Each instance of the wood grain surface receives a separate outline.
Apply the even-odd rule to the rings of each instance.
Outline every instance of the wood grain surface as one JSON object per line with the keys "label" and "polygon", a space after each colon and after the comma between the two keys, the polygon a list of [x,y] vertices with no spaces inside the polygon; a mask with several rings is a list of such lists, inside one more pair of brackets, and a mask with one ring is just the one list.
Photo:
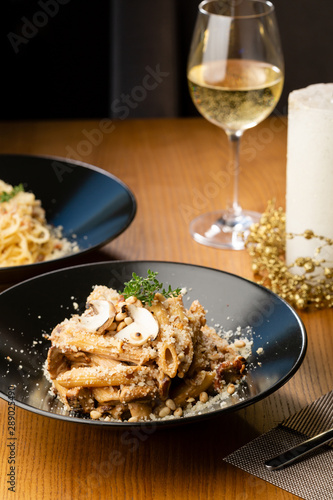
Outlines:
{"label": "wood grain surface", "polygon": [[[50,419],[16,408],[16,493],[8,491],[7,402],[0,400],[1,472],[0,498],[25,500],[120,499],[128,500],[159,499],[163,500],[224,499],[242,500],[267,499],[290,500],[297,497],[223,462],[223,457],[274,426],[284,418],[332,389],[333,310],[299,313],[308,333],[309,344],[304,362],[294,377],[274,394],[243,410],[204,422],[152,432],[131,429],[124,431],[97,428]],[[137,214],[131,226],[120,236],[102,249],[86,257],[85,261],[125,259],[154,259],[204,265],[227,271],[252,279],[250,260],[246,251],[219,250],[202,246],[192,240],[188,228],[189,220],[203,211],[225,207],[232,191],[232,175],[227,173],[228,151],[226,135],[202,118],[124,121],[114,122],[107,121],[11,122],[0,124],[0,152],[49,155],[78,159],[105,169],[123,180],[135,194],[138,204]],[[239,197],[241,205],[250,210],[263,211],[270,199],[275,198],[277,205],[285,207],[286,138],[287,124],[283,117],[274,117],[245,133],[242,147]]]}

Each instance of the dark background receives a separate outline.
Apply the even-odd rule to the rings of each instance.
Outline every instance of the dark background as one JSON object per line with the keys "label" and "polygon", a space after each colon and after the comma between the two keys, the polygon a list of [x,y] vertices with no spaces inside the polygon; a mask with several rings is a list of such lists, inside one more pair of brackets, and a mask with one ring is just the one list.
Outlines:
{"label": "dark background", "polygon": [[[188,93],[186,78],[186,61],[199,0],[56,0],[1,0],[0,11],[1,98],[0,120],[31,119],[188,116],[197,115]],[[286,68],[285,88],[276,112],[286,114],[288,93],[292,90],[320,82],[333,82],[332,50],[333,46],[333,0],[274,0],[285,58]],[[137,87],[141,85],[147,72],[147,67],[153,70],[157,68],[168,75],[144,96]],[[135,95],[135,100],[120,114],[118,105],[125,97]]]}

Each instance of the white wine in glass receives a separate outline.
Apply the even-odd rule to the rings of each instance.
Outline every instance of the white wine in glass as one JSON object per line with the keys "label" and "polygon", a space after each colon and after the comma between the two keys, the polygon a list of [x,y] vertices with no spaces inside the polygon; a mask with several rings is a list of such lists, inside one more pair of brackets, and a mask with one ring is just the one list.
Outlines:
{"label": "white wine in glass", "polygon": [[200,243],[219,248],[244,249],[244,238],[251,225],[259,220],[261,214],[241,209],[238,199],[239,150],[240,140],[245,130],[255,126],[269,116],[275,107],[282,92],[284,77],[284,64],[279,35],[272,2],[264,0],[209,0],[200,3],[198,15],[189,56],[187,74],[191,97],[198,110],[207,120],[220,127],[226,132],[229,142],[232,160],[228,172],[233,180],[233,201],[223,210],[202,214],[191,222],[190,229],[193,238]]}

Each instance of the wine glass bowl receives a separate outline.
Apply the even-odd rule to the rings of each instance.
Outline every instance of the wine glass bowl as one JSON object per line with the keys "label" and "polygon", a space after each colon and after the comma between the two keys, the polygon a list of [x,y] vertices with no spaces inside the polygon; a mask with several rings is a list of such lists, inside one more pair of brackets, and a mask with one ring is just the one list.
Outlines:
{"label": "wine glass bowl", "polygon": [[207,0],[200,3],[188,61],[187,74],[190,95],[196,107],[202,116],[225,131],[229,141],[231,161],[227,168],[232,175],[234,183],[232,200],[225,209],[200,215],[190,223],[190,230],[193,238],[200,243],[210,246],[221,248],[240,249],[244,248],[244,236],[251,225],[259,220],[260,214],[242,209],[238,199],[239,154],[240,140],[245,130],[252,128],[269,116],[275,107],[282,92],[284,77],[284,63],[273,4],[267,0]]}

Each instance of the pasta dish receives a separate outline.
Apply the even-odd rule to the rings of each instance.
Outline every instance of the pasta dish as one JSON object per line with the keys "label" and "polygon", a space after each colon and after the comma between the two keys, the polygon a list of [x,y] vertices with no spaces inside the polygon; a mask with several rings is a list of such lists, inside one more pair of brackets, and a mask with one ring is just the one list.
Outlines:
{"label": "pasta dish", "polygon": [[224,391],[231,395],[245,374],[246,360],[241,353],[246,341],[239,339],[232,344],[218,334],[215,329],[206,324],[205,310],[198,300],[194,300],[187,310],[184,305],[182,293],[164,295],[159,292],[155,293],[149,305],[133,295],[127,297],[113,289],[102,285],[96,285],[87,299],[85,311],[81,314],[75,314],[56,326],[49,337],[51,344],[45,365],[45,374],[52,385],[51,392],[58,397],[67,410],[78,412],[92,419],[138,421],[182,416],[186,408],[199,402],[204,403]]}
{"label": "pasta dish", "polygon": [[0,267],[24,265],[58,258],[78,250],[77,245],[70,242],[62,236],[60,227],[55,228],[48,225],[45,216],[45,212],[41,205],[41,201],[36,199],[34,194],[29,192],[25,192],[22,185],[14,187],[0,180]]}

